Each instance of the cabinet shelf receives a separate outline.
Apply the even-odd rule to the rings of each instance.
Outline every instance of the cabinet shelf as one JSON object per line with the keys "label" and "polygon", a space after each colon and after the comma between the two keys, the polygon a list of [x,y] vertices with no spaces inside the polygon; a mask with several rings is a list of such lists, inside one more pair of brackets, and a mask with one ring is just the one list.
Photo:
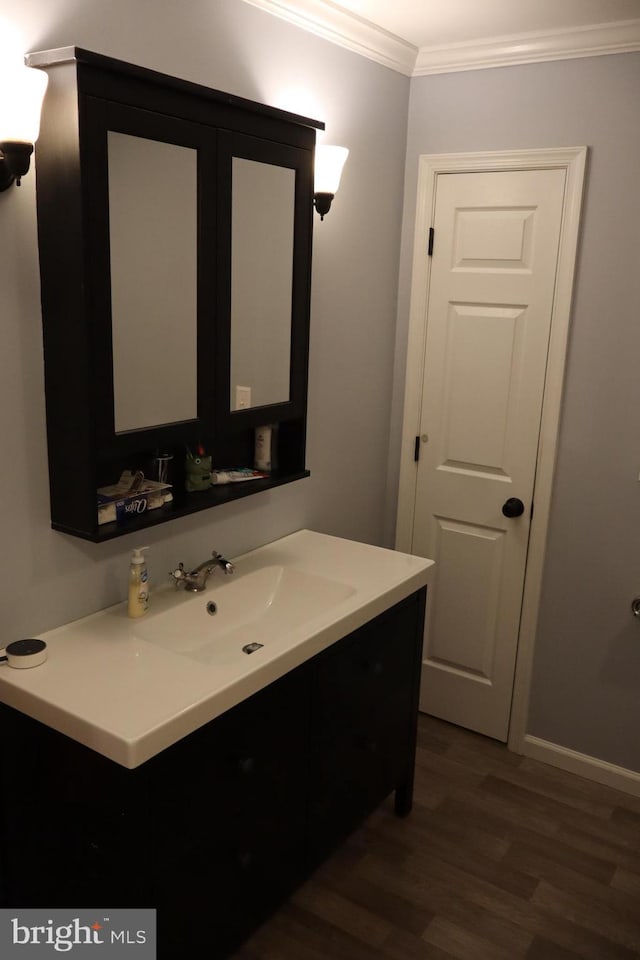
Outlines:
{"label": "cabinet shelf", "polygon": [[307,469],[291,473],[279,471],[273,473],[267,478],[213,486],[206,491],[176,495],[172,503],[122,523],[112,522],[97,526],[95,533],[69,527],[53,521],[52,528],[93,542],[102,542],[131,533],[136,533],[157,525],[251,495],[267,491],[282,485],[311,476]]}

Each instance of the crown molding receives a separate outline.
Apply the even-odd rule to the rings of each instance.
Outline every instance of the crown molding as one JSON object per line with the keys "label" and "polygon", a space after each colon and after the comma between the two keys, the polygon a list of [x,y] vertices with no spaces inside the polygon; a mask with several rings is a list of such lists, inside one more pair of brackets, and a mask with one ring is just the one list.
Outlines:
{"label": "crown molding", "polygon": [[574,28],[530,32],[446,45],[428,46],[420,48],[327,0],[245,0],[243,1],[312,33],[407,76],[420,76],[547,61],[640,51],[640,19],[636,19]]}
{"label": "crown molding", "polygon": [[349,50],[381,64],[406,76],[412,75],[419,48],[407,41],[339,7],[327,0],[245,0],[243,1]]}
{"label": "crown molding", "polygon": [[424,47],[419,50],[412,76],[419,76],[547,61],[640,51],[640,19],[550,31],[538,31],[441,46]]}

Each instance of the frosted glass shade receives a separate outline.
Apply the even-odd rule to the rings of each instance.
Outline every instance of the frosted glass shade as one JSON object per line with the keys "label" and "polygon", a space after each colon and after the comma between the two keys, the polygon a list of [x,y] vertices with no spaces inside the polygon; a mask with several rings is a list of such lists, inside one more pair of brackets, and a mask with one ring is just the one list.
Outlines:
{"label": "frosted glass shade", "polygon": [[318,145],[315,152],[315,166],[314,193],[319,193],[335,195],[339,186],[342,170],[349,153],[348,148],[332,145]]}
{"label": "frosted glass shade", "polygon": [[21,66],[18,69],[2,76],[2,90],[0,94],[0,142],[9,141],[16,141],[34,143],[38,137],[40,125],[40,114],[49,76],[42,70]]}

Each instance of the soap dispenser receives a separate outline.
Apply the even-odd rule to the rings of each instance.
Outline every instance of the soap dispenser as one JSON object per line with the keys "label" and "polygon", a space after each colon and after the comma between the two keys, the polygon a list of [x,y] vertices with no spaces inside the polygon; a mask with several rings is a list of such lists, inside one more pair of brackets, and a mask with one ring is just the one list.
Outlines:
{"label": "soap dispenser", "polygon": [[144,552],[148,547],[134,548],[132,555],[129,570],[128,603],[128,617],[137,618],[142,616],[147,612],[149,591],[148,582],[148,572]]}

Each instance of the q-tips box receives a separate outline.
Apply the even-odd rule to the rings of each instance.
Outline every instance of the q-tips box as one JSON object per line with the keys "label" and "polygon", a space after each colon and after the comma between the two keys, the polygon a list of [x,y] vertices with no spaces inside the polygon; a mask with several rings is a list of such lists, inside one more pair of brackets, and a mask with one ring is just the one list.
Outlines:
{"label": "q-tips box", "polygon": [[148,511],[162,507],[172,501],[171,484],[146,479],[140,473],[134,474],[127,470],[122,473],[119,481],[115,484],[98,488],[97,495],[98,521],[99,525],[112,522],[124,523]]}

